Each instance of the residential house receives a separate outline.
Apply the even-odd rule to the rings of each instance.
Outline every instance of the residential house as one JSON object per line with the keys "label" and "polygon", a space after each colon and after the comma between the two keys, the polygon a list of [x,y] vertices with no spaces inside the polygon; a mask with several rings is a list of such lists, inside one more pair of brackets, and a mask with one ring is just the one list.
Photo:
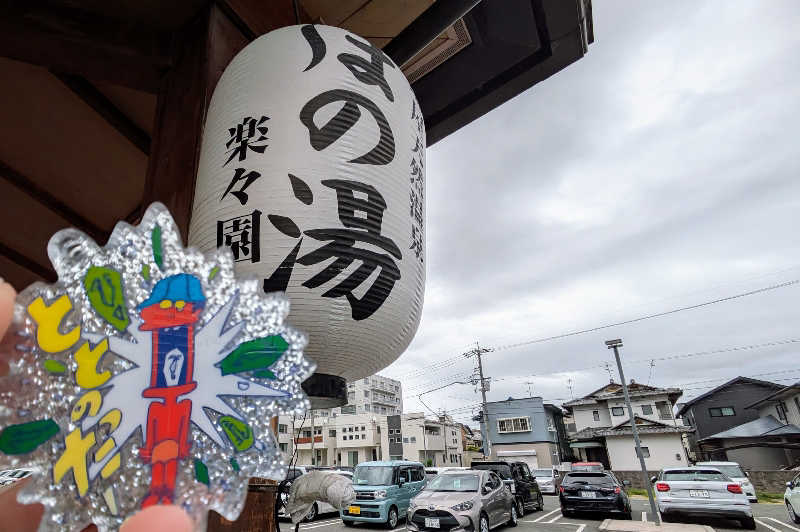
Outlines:
{"label": "residential house", "polygon": [[[576,452],[578,460],[602,462],[606,468],[622,471],[640,469],[639,459],[636,454],[630,419],[620,384],[612,382],[581,398],[564,403],[562,407],[573,417],[577,430],[569,446]],[[632,381],[628,387],[636,425],[639,433],[645,462],[649,470],[658,470],[664,467],[685,466],[688,462],[681,435],[692,429],[677,423],[673,415],[673,406],[683,392],[678,388],[661,388],[639,384]]]}
{"label": "residential house", "polygon": [[[680,405],[677,414],[688,426],[694,427],[695,431],[686,433],[690,452],[694,454],[700,451],[698,441],[762,417],[755,409],[747,408],[754,402],[783,388],[783,386],[771,382],[739,376],[719,386]],[[699,460],[703,458],[699,453],[695,458]]]}
{"label": "residential house", "polygon": [[519,399],[510,398],[504,401],[486,403],[486,421],[482,412],[476,417],[481,423],[481,431],[484,437],[483,446],[484,452],[493,459],[515,459],[527,462],[531,468],[548,467],[560,464],[566,444],[566,433],[563,423],[563,412],[557,406],[544,403],[541,397],[532,397]]}
{"label": "residential house", "polygon": [[708,437],[698,440],[700,459],[707,460],[736,461],[746,470],[774,470],[797,464],[800,457],[800,426],[778,420],[772,413],[767,415]]}
{"label": "residential house", "polygon": [[381,436],[386,424],[386,416],[362,415],[343,415],[339,416],[314,416],[312,425],[311,415],[306,419],[280,415],[278,423],[278,446],[288,461],[293,455],[297,464],[304,465],[335,466],[353,466],[361,462],[382,459]]}
{"label": "residential house", "polygon": [[435,419],[427,417],[422,413],[411,413],[402,415],[386,416],[386,430],[382,437],[381,446],[388,451],[383,454],[389,459],[399,459],[416,460],[430,466],[464,466],[464,452],[461,440],[461,427],[448,416],[440,416]]}

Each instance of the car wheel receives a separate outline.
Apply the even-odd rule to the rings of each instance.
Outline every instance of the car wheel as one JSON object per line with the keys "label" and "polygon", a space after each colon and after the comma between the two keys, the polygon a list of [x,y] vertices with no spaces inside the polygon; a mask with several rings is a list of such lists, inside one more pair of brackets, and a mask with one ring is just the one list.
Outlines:
{"label": "car wheel", "polygon": [[318,511],[318,507],[316,503],[314,503],[311,508],[310,512],[304,517],[304,521],[309,522],[313,521],[317,516]]}
{"label": "car wheel", "polygon": [[800,524],[800,518],[795,512],[791,503],[787,501],[786,504],[790,520],[796,523]]}
{"label": "car wheel", "polygon": [[568,518],[573,516],[574,514],[574,512],[562,508],[561,511],[562,516]]}
{"label": "car wheel", "polygon": [[662,513],[661,516],[661,521],[669,523],[674,521],[672,517],[668,514]]}
{"label": "car wheel", "polygon": [[490,532],[488,517],[483,512],[480,516],[479,524],[479,528],[480,532]]}
{"label": "car wheel", "polygon": [[742,528],[749,530],[755,530],[756,528],[756,523],[754,518],[752,517],[748,517],[750,518],[741,519],[740,522]]}
{"label": "car wheel", "polygon": [[399,519],[398,516],[398,511],[396,507],[392,506],[389,510],[387,519],[386,524],[386,528],[390,529],[394,529],[397,525]]}
{"label": "car wheel", "polygon": [[513,504],[511,506],[510,513],[511,515],[509,520],[506,524],[511,527],[516,527],[518,523],[518,519],[517,506]]}
{"label": "car wheel", "polygon": [[347,527],[353,527],[355,523],[355,521],[342,519],[343,524]]}
{"label": "car wheel", "polygon": [[632,520],[632,512],[630,511],[627,512],[622,514],[622,519],[625,520]]}
{"label": "car wheel", "polygon": [[538,498],[538,511],[543,511],[544,509],[544,505],[543,496],[540,491]]}
{"label": "car wheel", "polygon": [[517,515],[520,517],[524,516],[524,504],[522,500],[523,499],[517,499],[516,498],[515,503],[517,510]]}

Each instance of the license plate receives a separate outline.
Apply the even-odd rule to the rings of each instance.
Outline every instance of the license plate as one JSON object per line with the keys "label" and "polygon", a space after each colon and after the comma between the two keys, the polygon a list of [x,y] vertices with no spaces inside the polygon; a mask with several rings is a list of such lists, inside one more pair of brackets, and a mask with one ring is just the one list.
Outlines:
{"label": "license plate", "polygon": [[360,507],[358,506],[349,506],[348,511],[351,514],[359,515],[360,513]]}
{"label": "license plate", "polygon": [[706,498],[710,498],[709,492],[706,490],[690,490],[689,493],[690,497]]}
{"label": "license plate", "polygon": [[592,499],[596,498],[596,493],[591,491],[581,491],[580,494],[582,498],[592,498]]}
{"label": "license plate", "polygon": [[426,516],[425,521],[425,527],[428,528],[440,528],[440,519],[438,518],[427,518]]}

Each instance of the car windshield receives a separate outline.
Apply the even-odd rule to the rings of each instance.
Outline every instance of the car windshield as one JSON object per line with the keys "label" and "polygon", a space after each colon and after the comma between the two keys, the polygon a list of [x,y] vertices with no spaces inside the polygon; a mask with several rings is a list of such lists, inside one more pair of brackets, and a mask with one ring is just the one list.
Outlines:
{"label": "car windshield", "polygon": [[732,478],[741,478],[746,476],[745,474],[738,465],[714,465],[713,467],[721,472],[726,475]]}
{"label": "car windshield", "polygon": [[573,464],[572,469],[573,471],[577,471],[598,472],[603,471],[604,467],[600,464]]}
{"label": "car windshield", "polygon": [[719,471],[713,470],[699,470],[687,469],[685,470],[676,470],[664,471],[662,475],[662,480],[669,481],[726,481],[730,479]]}
{"label": "car windshield", "polygon": [[585,473],[568,473],[564,478],[561,485],[580,484],[611,486],[614,486],[614,481],[610,475],[601,473],[594,473],[589,472]]}
{"label": "car windshield", "polygon": [[473,463],[472,469],[479,470],[486,470],[493,471],[504,480],[511,479],[512,477],[510,467],[508,464],[479,464]]}
{"label": "car windshield", "polygon": [[534,477],[538,478],[543,477],[551,477],[554,475],[553,474],[552,470],[548,469],[536,469],[532,472]]}
{"label": "car windshield", "polygon": [[384,486],[392,484],[392,478],[393,468],[390,466],[358,466],[355,470],[353,477],[354,484],[361,485],[367,485]]}
{"label": "car windshield", "polygon": [[425,491],[444,492],[477,492],[479,484],[479,475],[466,473],[464,474],[445,474],[439,475],[431,480],[426,486]]}

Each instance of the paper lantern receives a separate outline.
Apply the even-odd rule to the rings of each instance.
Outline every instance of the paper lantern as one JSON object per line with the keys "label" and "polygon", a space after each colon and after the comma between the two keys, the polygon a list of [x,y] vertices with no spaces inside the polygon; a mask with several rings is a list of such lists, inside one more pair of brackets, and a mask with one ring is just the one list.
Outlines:
{"label": "paper lantern", "polygon": [[394,361],[406,349],[417,329],[423,304],[425,271],[424,204],[425,131],[421,110],[401,69],[366,40],[340,28],[306,25],[281,28],[256,39],[238,54],[224,72],[213,94],[204,130],[188,243],[205,251],[224,245],[233,249],[237,274],[256,276],[266,292],[285,291],[291,302],[290,321],[310,336],[306,354],[318,364],[316,379],[333,379],[322,386],[336,388],[335,393],[322,392],[311,395],[338,395],[341,402],[345,382],[374,374]]}

